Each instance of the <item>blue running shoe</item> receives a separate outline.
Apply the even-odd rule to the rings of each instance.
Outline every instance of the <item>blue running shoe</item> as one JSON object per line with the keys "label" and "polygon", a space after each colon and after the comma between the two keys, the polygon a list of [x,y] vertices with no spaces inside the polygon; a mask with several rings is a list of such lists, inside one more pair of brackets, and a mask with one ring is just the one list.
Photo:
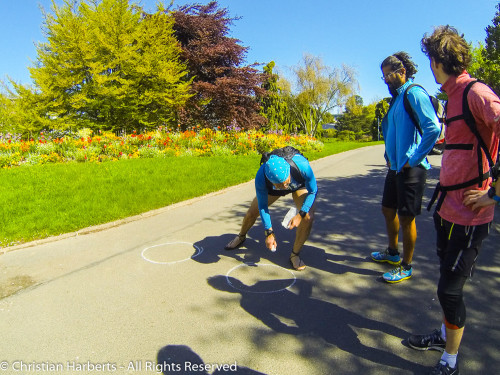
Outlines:
{"label": "blue running shoe", "polygon": [[382,276],[384,280],[390,283],[397,283],[410,278],[412,275],[412,268],[408,269],[410,270],[406,270],[401,266],[399,266],[394,269],[386,273]]}
{"label": "blue running shoe", "polygon": [[388,249],[384,250],[386,251],[380,252],[372,252],[371,255],[372,260],[373,260],[377,262],[386,262],[393,265],[398,265],[401,263],[401,259],[399,255],[390,255]]}

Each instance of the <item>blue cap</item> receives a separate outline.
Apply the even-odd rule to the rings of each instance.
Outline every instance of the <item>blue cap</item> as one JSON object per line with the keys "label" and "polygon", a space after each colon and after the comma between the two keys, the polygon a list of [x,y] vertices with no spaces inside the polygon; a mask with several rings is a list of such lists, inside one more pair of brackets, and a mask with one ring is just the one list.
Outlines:
{"label": "blue cap", "polygon": [[290,173],[290,166],[288,162],[284,158],[276,156],[277,155],[272,155],[265,165],[264,171],[267,178],[271,183],[276,184],[282,183],[289,177]]}

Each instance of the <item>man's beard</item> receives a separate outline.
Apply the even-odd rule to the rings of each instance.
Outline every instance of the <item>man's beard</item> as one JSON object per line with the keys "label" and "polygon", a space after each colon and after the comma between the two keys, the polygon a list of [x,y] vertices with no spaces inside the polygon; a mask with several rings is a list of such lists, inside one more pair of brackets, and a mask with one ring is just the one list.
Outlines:
{"label": "man's beard", "polygon": [[393,85],[389,84],[388,85],[387,84],[388,88],[388,89],[392,97],[396,97],[398,94],[397,90]]}

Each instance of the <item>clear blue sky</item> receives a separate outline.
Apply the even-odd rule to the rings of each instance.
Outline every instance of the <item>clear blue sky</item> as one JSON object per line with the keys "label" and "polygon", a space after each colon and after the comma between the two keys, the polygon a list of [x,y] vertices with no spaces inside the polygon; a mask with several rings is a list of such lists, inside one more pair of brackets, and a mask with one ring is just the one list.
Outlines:
{"label": "clear blue sky", "polygon": [[[454,26],[474,45],[485,40],[485,27],[491,25],[499,0],[432,0],[408,1],[378,0],[218,0],[220,7],[227,8],[231,17],[242,17],[231,26],[231,36],[241,40],[242,45],[248,47],[247,63],[259,62],[266,64],[273,59],[281,72],[286,75],[292,67],[300,63],[305,52],[322,58],[325,65],[338,68],[344,63],[357,69],[361,95],[365,104],[388,96],[387,88],[381,79],[380,64],[384,58],[400,50],[407,51],[418,66],[416,81],[424,85],[430,93],[435,93],[438,88],[433,79],[426,56],[420,51],[420,41],[424,33],[431,32],[434,26],[448,24]],[[35,42],[45,41],[42,31],[43,20],[39,5],[50,11],[51,0],[0,0],[0,33],[3,37],[0,43],[0,80],[8,76],[21,83],[31,83],[27,67],[36,59]],[[141,4],[149,11],[154,11],[156,0],[141,0]],[[175,5],[192,4],[196,1],[175,0]],[[207,4],[209,0],[201,0],[197,3]],[[61,4],[62,0],[56,0],[56,4]]]}

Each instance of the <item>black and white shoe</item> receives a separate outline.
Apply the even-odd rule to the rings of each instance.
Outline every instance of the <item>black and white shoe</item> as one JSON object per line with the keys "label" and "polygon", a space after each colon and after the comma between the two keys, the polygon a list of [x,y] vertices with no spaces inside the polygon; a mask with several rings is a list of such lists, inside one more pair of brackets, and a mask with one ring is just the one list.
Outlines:
{"label": "black and white shoe", "polygon": [[418,350],[434,350],[442,352],[445,350],[446,342],[442,337],[440,329],[435,329],[432,333],[425,335],[411,335],[408,339],[408,343],[411,348]]}

